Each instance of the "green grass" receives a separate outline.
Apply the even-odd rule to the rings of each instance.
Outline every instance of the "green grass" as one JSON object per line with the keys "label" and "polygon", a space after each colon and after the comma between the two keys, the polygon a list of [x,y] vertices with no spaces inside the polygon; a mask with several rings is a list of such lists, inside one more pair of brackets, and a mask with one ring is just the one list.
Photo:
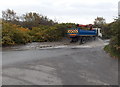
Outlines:
{"label": "green grass", "polygon": [[114,47],[113,49],[110,45],[106,45],[104,48],[104,50],[108,53],[113,57],[115,58],[119,58],[120,60],[120,52],[118,52]]}

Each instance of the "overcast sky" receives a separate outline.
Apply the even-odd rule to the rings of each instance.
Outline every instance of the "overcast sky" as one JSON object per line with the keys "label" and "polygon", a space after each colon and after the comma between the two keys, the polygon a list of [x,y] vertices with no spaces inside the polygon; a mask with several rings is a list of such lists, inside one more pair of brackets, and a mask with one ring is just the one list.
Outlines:
{"label": "overcast sky", "polygon": [[[109,23],[113,21],[113,17],[114,18],[118,16],[118,1],[120,0],[1,0],[0,3],[0,11],[5,10],[9,8],[9,9],[13,9],[18,15],[20,15],[24,14],[28,12],[34,12],[39,13],[46,16],[51,19],[56,20],[61,23],[62,22],[69,22],[83,24],[88,24],[93,23],[94,19],[98,16],[99,17],[101,17],[105,18],[107,23]],[[0,15],[2,15],[1,12]]]}

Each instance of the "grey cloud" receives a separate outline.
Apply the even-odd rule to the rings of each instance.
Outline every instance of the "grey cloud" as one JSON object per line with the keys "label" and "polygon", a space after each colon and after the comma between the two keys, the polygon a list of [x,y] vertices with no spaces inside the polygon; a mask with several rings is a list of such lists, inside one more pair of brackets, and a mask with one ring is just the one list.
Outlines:
{"label": "grey cloud", "polygon": [[9,8],[14,10],[18,13],[23,14],[27,12],[31,12],[30,11],[39,13],[47,16],[54,19],[55,18],[61,22],[67,22],[65,21],[75,22],[76,19],[76,22],[83,21],[84,21],[84,24],[86,20],[86,23],[94,21],[93,19],[97,17],[97,16],[101,16],[107,18],[105,19],[109,20],[113,19],[113,16],[117,16],[117,11],[111,10],[114,9],[112,8],[117,9],[116,5],[117,3],[108,2],[94,3],[89,4],[89,2],[84,3],[80,3],[80,1],[78,2],[71,3],[67,2],[69,3],[62,1],[64,2],[60,2],[60,3],[56,1],[57,2],[53,2],[56,0],[40,0],[38,4],[25,5],[19,6],[20,5],[16,6],[9,6],[7,7],[6,5],[6,9]]}

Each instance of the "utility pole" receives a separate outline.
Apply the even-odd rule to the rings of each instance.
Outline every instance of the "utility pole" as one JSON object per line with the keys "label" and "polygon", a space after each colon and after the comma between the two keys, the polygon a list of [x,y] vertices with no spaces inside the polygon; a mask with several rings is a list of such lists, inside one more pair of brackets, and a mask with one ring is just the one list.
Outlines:
{"label": "utility pole", "polygon": [[118,3],[118,18],[120,18],[120,0]]}

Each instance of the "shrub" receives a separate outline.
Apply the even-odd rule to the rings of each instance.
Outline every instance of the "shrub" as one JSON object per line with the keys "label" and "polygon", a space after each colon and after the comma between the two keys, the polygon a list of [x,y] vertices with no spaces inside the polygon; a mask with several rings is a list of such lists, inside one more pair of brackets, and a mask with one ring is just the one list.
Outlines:
{"label": "shrub", "polygon": [[62,30],[66,28],[65,27],[60,25],[55,25],[53,26],[45,26],[33,27],[29,34],[32,36],[32,40],[35,41],[39,42],[52,41],[56,41],[60,39],[64,36],[65,36],[65,30]]}
{"label": "shrub", "polygon": [[28,34],[26,30],[28,29],[25,30],[24,28],[25,31],[23,31],[23,28],[17,25],[15,25],[8,23],[3,23],[2,32],[2,45],[9,45],[20,44],[24,44],[28,42],[31,42],[31,38],[29,34]]}
{"label": "shrub", "polygon": [[31,42],[31,37],[25,32],[23,32],[19,30],[15,30],[13,33],[13,39],[15,43],[20,44],[24,44],[30,42]]}
{"label": "shrub", "polygon": [[5,38],[4,36],[2,40],[4,40],[2,42],[3,46],[8,45],[14,45],[15,43],[9,36],[5,36]]}
{"label": "shrub", "polygon": [[[107,46],[107,49],[109,49],[108,52],[113,56],[120,58],[120,19],[117,19],[112,25],[111,29],[112,33],[112,35],[109,46]],[[106,50],[106,47],[105,48]]]}

